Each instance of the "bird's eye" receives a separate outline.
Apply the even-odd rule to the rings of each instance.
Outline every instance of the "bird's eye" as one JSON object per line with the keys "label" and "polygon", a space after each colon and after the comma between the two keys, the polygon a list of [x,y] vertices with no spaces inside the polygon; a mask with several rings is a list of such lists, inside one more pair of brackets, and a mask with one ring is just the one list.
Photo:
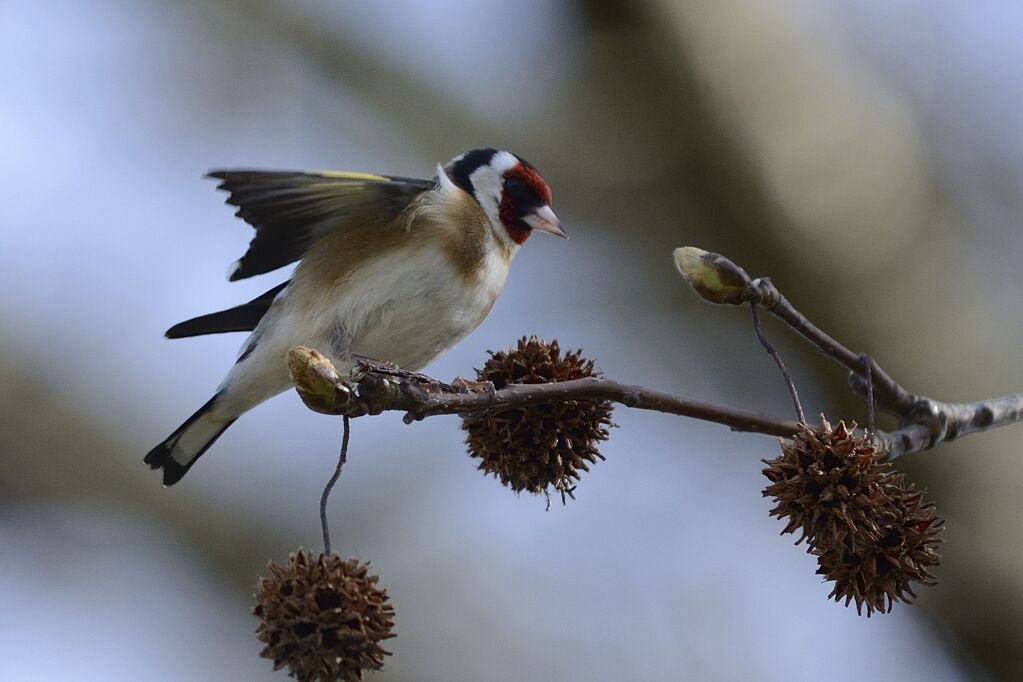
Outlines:
{"label": "bird's eye", "polygon": [[503,185],[504,192],[513,198],[521,197],[526,192],[527,187],[524,181],[516,175],[512,175],[505,178]]}

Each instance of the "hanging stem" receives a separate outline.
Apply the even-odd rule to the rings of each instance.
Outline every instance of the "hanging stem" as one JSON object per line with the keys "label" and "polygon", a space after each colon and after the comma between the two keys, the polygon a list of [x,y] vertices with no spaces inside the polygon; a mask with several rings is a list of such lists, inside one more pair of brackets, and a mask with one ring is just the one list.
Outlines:
{"label": "hanging stem", "polygon": [[346,461],[350,435],[350,417],[346,415],[343,418],[343,435],[339,458],[334,473],[328,481],[321,496],[320,505],[320,516],[324,550],[324,554],[331,555],[331,547],[329,530],[326,512],[326,507],[330,493],[339,478],[342,468]]}
{"label": "hanging stem", "polygon": [[750,302],[752,316],[754,329],[757,339],[772,357],[781,371],[790,393],[799,423],[806,424],[803,411],[796,387],[778,351],[766,339],[762,333],[756,302]]}
{"label": "hanging stem", "polygon": [[868,433],[872,435],[876,433],[875,420],[875,413],[872,370],[872,362],[869,356],[865,353],[861,353],[859,356],[864,369],[864,376],[866,384],[866,400],[868,428]]}

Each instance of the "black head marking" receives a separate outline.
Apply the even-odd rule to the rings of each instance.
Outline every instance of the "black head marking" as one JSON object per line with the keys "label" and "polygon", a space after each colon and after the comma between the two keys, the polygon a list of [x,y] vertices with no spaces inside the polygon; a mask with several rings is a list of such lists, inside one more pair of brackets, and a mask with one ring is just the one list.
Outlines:
{"label": "black head marking", "polygon": [[499,150],[492,148],[482,148],[467,152],[451,165],[448,173],[455,185],[471,195],[474,193],[470,177],[477,169],[490,163]]}

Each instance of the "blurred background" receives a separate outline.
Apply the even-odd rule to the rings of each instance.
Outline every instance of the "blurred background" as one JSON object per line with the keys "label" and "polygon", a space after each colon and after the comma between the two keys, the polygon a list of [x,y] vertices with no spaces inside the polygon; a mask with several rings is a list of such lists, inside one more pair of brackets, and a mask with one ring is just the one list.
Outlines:
{"label": "blurred background", "polygon": [[[210,167],[337,168],[430,177],[437,162],[479,145],[512,149],[543,170],[571,241],[534,237],[518,256],[506,291],[485,323],[427,371],[443,379],[470,375],[487,354],[530,332],[584,349],[613,377],[714,401],[789,415],[785,386],[750,332],[748,314],[702,304],[680,283],[670,249],[686,244],[724,252],[754,274],[769,274],[806,314],[854,348],[870,352],[909,389],[947,400],[972,400],[1021,390],[1023,151],[1023,5],[1009,1],[675,0],[484,3],[191,0],[5,0],[0,9],[0,384],[0,680],[282,680],[259,655],[250,602],[257,575],[299,546],[319,549],[318,496],[335,463],[341,424],[306,410],[290,392],[239,421],[180,485],[166,490],[140,458],[210,396],[243,340],[239,334],[166,342],[162,331],[179,320],[246,301],[286,278],[286,271],[228,285],[222,275],[252,237],[202,175]],[[1023,472],[1017,427],[977,436],[899,462],[948,519],[939,584],[910,606],[868,619],[827,600],[813,560],[767,514],[760,459],[775,456],[776,440],[693,421],[621,409],[605,454],[566,507],[511,493],[476,472],[453,416],[404,427],[397,413],[355,421],[349,461],[329,507],[335,548],[371,561],[397,608],[394,654],[376,680],[568,680],[1019,679],[1023,674]],[[844,374],[771,320],[765,330],[785,354],[810,412],[863,420],[863,408],[845,390]]]}

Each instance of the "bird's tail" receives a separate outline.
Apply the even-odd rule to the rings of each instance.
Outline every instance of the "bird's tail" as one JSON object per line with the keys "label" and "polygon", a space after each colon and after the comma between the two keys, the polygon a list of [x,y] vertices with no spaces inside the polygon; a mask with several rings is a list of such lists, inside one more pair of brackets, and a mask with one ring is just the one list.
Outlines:
{"label": "bird's tail", "polygon": [[219,393],[201,407],[164,441],[145,456],[144,462],[154,469],[163,469],[163,484],[169,486],[178,482],[198,459],[236,419],[224,420],[213,415],[213,406],[219,397]]}

